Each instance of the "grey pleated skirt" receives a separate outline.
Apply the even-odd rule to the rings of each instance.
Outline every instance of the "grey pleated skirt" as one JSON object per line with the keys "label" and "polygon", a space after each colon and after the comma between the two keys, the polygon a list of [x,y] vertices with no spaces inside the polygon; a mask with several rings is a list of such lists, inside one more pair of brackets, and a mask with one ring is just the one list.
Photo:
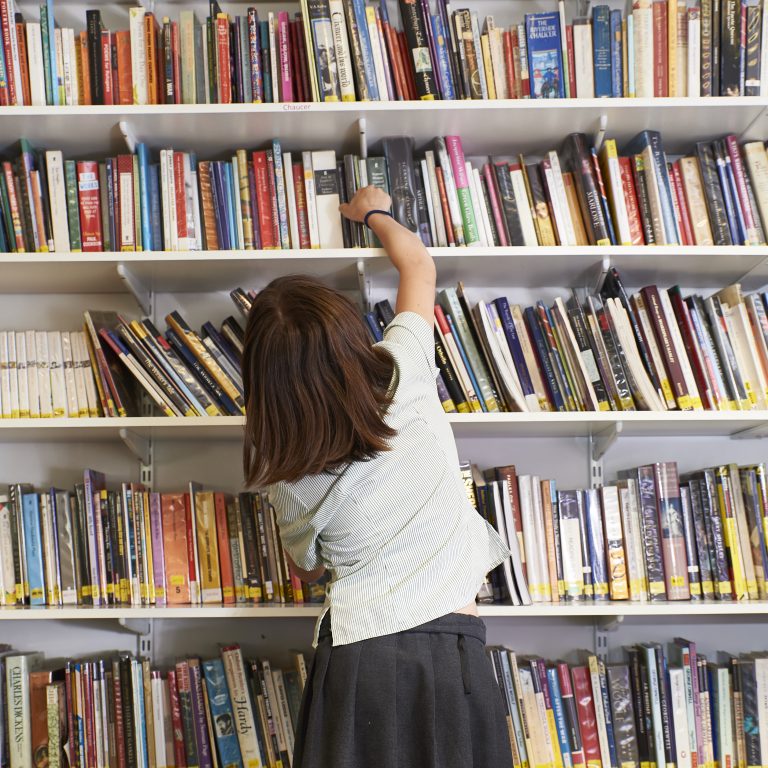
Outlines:
{"label": "grey pleated skirt", "polygon": [[407,631],[333,647],[328,615],[323,621],[298,720],[293,768],[512,768],[508,731],[500,692],[485,650],[485,625],[481,619],[464,614],[450,614]]}

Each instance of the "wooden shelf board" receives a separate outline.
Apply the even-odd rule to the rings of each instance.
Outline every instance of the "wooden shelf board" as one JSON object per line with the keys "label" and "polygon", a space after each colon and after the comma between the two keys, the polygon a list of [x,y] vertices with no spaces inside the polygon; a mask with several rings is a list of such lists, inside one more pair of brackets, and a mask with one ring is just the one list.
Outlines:
{"label": "wooden shelf board", "polygon": [[[241,147],[254,147],[279,136],[289,151],[324,147],[353,152],[359,144],[358,119],[367,117],[366,133],[369,146],[377,152],[379,139],[392,135],[411,135],[419,148],[437,135],[460,134],[467,155],[545,151],[559,145],[567,131],[597,132],[604,116],[608,135],[621,144],[643,129],[660,130],[668,153],[689,151],[695,141],[729,133],[764,138],[765,128],[760,119],[768,106],[768,100],[760,97],[712,98],[592,99],[550,100],[319,103],[299,104],[26,107],[4,107],[0,113],[3,128],[0,151],[9,150],[21,135],[41,147],[96,154],[123,150],[124,144],[117,123],[128,120],[135,135],[155,148],[169,146],[181,150],[196,150],[201,158]],[[221,131],[221,117],[227,117],[227,131]],[[326,113],[330,119],[317,119]]]}
{"label": "wooden shelf board", "polygon": [[[0,292],[5,293],[100,293],[125,292],[125,286],[116,270],[122,263],[143,286],[155,292],[191,292],[229,290],[237,286],[259,288],[278,276],[295,273],[311,274],[342,290],[354,290],[358,287],[357,264],[360,260],[378,288],[396,288],[396,273],[381,249],[304,250],[101,253],[53,254],[0,254]],[[468,286],[526,287],[555,286],[572,287],[591,286],[606,265],[616,266],[629,288],[655,283],[662,285],[678,284],[703,290],[716,289],[740,279],[745,290],[758,290],[768,283],[768,247],[603,247],[431,248],[437,264],[439,285],[450,285],[461,279]]]}
{"label": "wooden shelf board", "polygon": [[[583,437],[608,433],[619,425],[623,436],[746,436],[760,437],[768,434],[768,412],[671,412],[665,413],[645,412],[605,413],[532,413],[452,414],[448,417],[457,437],[509,436],[514,437]],[[120,430],[126,429],[137,435],[164,440],[206,440],[233,441],[242,439],[243,421],[242,417],[206,417],[188,418],[159,416],[155,417],[67,419],[0,419],[0,442],[99,442],[120,440]]]}
{"label": "wooden shelf board", "polygon": [[[751,616],[768,616],[768,601],[724,602],[694,602],[681,601],[664,603],[615,602],[553,605],[544,604],[516,607],[509,605],[479,605],[479,614],[485,618],[509,618],[513,619],[536,618],[597,618],[620,617],[656,618]],[[257,606],[231,606],[107,607],[102,608],[86,607],[32,608],[0,607],[0,620],[75,620],[114,621],[134,619],[229,619],[317,618],[323,606],[316,604],[300,606],[261,605]]]}

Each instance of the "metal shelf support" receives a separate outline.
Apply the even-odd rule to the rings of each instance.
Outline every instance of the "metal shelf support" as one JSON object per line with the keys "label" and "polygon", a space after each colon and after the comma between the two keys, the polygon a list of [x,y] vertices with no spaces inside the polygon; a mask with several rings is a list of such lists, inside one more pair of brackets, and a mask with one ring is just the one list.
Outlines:
{"label": "metal shelf support", "polygon": [[367,128],[366,130],[366,118],[358,118],[357,124],[358,128],[359,152],[362,159],[368,158]]}
{"label": "metal shelf support", "polygon": [[599,119],[598,130],[594,137],[593,145],[596,152],[599,152],[605,137],[608,127],[608,114],[601,114]]}
{"label": "metal shelf support", "polygon": [[611,633],[615,632],[624,621],[624,615],[615,615],[596,619],[594,626],[594,649],[597,656],[604,660],[607,655],[609,648],[609,641]]}
{"label": "metal shelf support", "polygon": [[614,443],[623,430],[623,422],[617,421],[606,429],[590,436],[592,461],[599,461]]}
{"label": "metal shelf support", "polygon": [[134,275],[126,264],[120,263],[116,268],[118,276],[120,277],[127,290],[131,293],[144,314],[149,315],[152,313],[152,292]]}
{"label": "metal shelf support", "polygon": [[120,438],[132,454],[144,465],[150,465],[152,458],[152,451],[151,440],[130,430],[122,427],[119,431]]}
{"label": "metal shelf support", "polygon": [[135,132],[130,122],[126,120],[122,120],[118,122],[118,127],[122,135],[127,147],[129,154],[135,154],[137,142],[139,143]]}
{"label": "metal shelf support", "polygon": [[359,259],[356,264],[358,281],[358,285],[364,310],[365,312],[369,312],[371,309],[371,281],[366,269],[365,260]]}

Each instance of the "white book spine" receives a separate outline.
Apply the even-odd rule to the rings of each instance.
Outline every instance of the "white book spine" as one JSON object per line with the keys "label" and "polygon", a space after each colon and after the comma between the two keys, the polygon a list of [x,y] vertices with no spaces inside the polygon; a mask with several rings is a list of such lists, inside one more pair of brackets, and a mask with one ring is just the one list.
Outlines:
{"label": "white book spine", "polygon": [[438,160],[443,173],[446,196],[448,200],[450,215],[454,226],[457,243],[464,244],[463,233],[462,217],[458,199],[458,195],[450,159],[445,144],[441,141],[438,145]]}
{"label": "white book spine", "polygon": [[164,728],[165,716],[165,704],[164,687],[162,678],[153,676],[150,683],[152,699],[153,727],[155,762],[156,768],[167,768],[168,764],[168,757],[166,753],[166,744]]}
{"label": "white book spine", "polygon": [[264,764],[256,734],[256,729],[248,686],[240,647],[222,649],[221,653],[228,687],[233,707],[235,724],[244,768],[262,768]]}
{"label": "white book spine", "polygon": [[11,418],[10,371],[9,362],[8,339],[8,331],[0,331],[0,407],[3,418]]}
{"label": "white book spine", "polygon": [[538,240],[531,210],[527,200],[527,195],[523,173],[521,168],[510,169],[510,175],[512,182],[515,199],[523,203],[518,205],[518,210],[520,217],[524,241],[524,245],[530,247],[538,245]]}
{"label": "white book spine", "polygon": [[279,75],[278,48],[276,30],[276,20],[274,12],[268,12],[268,31],[270,47],[269,55],[270,61],[270,68],[273,87],[272,88],[273,104],[282,101],[281,86],[281,79]]}
{"label": "white book spine", "polygon": [[425,199],[427,207],[431,240],[433,245],[437,245],[437,236],[435,215],[431,185],[427,163],[426,159],[421,159],[420,164],[425,194]]}
{"label": "white book spine", "polygon": [[169,225],[170,231],[170,250],[177,251],[186,249],[184,241],[187,238],[179,238],[178,231],[178,214],[176,202],[176,193],[175,191],[176,179],[174,159],[174,150],[166,150],[166,159],[167,195]]}
{"label": "white book spine", "polygon": [[[186,233],[182,249],[182,243],[180,242],[180,250],[192,250],[195,239],[195,225],[193,207],[193,196],[192,192],[193,186],[192,169],[192,165],[190,153],[186,152],[182,154],[183,180],[183,184],[185,207],[185,224],[184,229]],[[239,218],[239,206],[236,210]],[[239,195],[239,187],[236,187],[238,191]]]}
{"label": "white book spine", "polygon": [[145,10],[142,6],[129,8],[129,22],[133,92],[133,104],[138,105],[146,105],[148,101],[147,76],[147,56],[144,24]]}
{"label": "white book spine", "polygon": [[674,741],[677,759],[677,768],[692,768],[688,721],[683,674],[683,670],[675,667],[670,667],[668,671],[670,688],[671,710],[674,732]]}
{"label": "white book spine", "polygon": [[475,217],[477,225],[478,239],[476,245],[483,247],[488,246],[487,232],[480,205],[473,170],[469,162],[465,162],[465,172],[467,179],[472,209],[475,213]]}
{"label": "white book spine", "polygon": [[60,253],[70,253],[70,239],[67,212],[66,189],[65,183],[63,153],[57,150],[46,152],[46,161],[48,180],[48,187],[55,252]]}
{"label": "white book spine", "polygon": [[757,695],[758,723],[758,729],[760,737],[760,750],[761,756],[768,755],[768,656],[762,655],[758,655],[755,659],[756,685]]}
{"label": "white book spine", "polygon": [[768,9],[763,1],[762,6],[761,31],[760,71],[761,75],[759,96],[763,97],[768,96],[768,66],[768,37]]}
{"label": "white book spine", "polygon": [[55,567],[56,563],[54,547],[53,524],[50,501],[50,497],[46,494],[40,494],[40,517],[44,572],[46,606],[55,606],[59,604],[58,574]]}
{"label": "white book spine", "polygon": [[18,418],[20,414],[19,393],[18,374],[16,356],[16,333],[13,331],[8,331],[8,363],[10,390],[10,404],[11,418]]}
{"label": "white book spine", "polygon": [[635,62],[635,95],[639,98],[649,98],[654,96],[653,31],[653,20],[651,4],[645,0],[640,0],[633,4],[633,43]]}
{"label": "white book spine", "polygon": [[322,248],[338,249],[343,248],[343,240],[340,216],[338,209],[340,202],[335,151],[312,151],[312,163],[315,182],[316,204],[320,244]]}
{"label": "white book spine", "polygon": [[487,245],[491,247],[495,246],[493,235],[493,230],[491,222],[491,213],[488,208],[486,197],[483,193],[483,184],[479,169],[472,169],[468,162],[468,165],[473,173],[475,187],[477,195],[478,203],[483,224],[485,229]]}
{"label": "white book spine", "polygon": [[283,671],[278,669],[272,671],[272,675],[277,699],[277,705],[279,709],[282,721],[284,726],[286,742],[290,755],[293,755],[295,743],[294,730],[291,724],[292,722],[287,695],[284,683]]}
{"label": "white book spine", "polygon": [[5,671],[7,722],[9,727],[7,743],[10,761],[10,768],[32,768],[31,723],[29,673],[40,666],[40,654],[20,654],[22,655],[7,656],[5,660]]}
{"label": "white book spine", "polygon": [[197,167],[191,171],[191,176],[192,182],[190,191],[193,217],[194,236],[190,244],[190,250],[198,251],[203,250],[203,236],[201,212],[199,194],[199,184]]}
{"label": "white book spine", "polygon": [[701,22],[698,8],[693,8],[688,10],[688,47],[687,51],[688,55],[687,70],[688,79],[687,86],[687,96],[696,98],[701,96],[700,60],[701,56]]}
{"label": "white book spine", "polygon": [[66,392],[63,354],[61,336],[60,331],[49,331],[48,336],[49,364],[51,387],[53,414],[55,418],[61,418],[67,415],[68,410]]}
{"label": "white book spine", "polygon": [[599,664],[597,657],[590,655],[588,667],[590,674],[592,688],[596,727],[598,736],[599,748],[603,766],[611,766],[609,743],[607,733],[602,691],[600,683]]}
{"label": "white book spine", "polygon": [[243,222],[241,213],[242,209],[242,200],[240,188],[240,178],[237,157],[233,157],[231,162],[233,177],[233,189],[235,196],[235,217],[236,229],[238,240],[238,248],[244,251],[244,237]]}
{"label": "white book spine", "polygon": [[476,11],[471,11],[471,27],[475,50],[478,56],[478,72],[480,80],[481,91],[483,99],[488,99],[488,87],[486,77],[485,67],[483,62],[481,42],[479,31],[478,15]]}
{"label": "white book spine", "polygon": [[435,222],[437,243],[437,247],[447,247],[446,225],[443,214],[439,190],[437,182],[435,158],[433,149],[425,152],[425,157],[428,174],[432,204]]}
{"label": "white book spine", "polygon": [[12,522],[8,496],[0,494],[0,605],[15,604],[15,578],[13,549]]}
{"label": "white book spine", "polygon": [[498,28],[494,25],[489,31],[489,38],[491,57],[494,76],[494,81],[497,99],[505,99],[509,98],[504,60],[502,30]]}
{"label": "white book spine", "polygon": [[555,191],[565,227],[565,233],[568,245],[576,245],[576,236],[568,205],[562,173],[557,152],[551,150],[548,154],[551,166],[555,184]]}
{"label": "white book spine", "polygon": [[73,78],[73,65],[72,50],[69,33],[74,31],[65,27],[62,31],[62,50],[63,72],[65,103],[67,105],[77,105],[78,103],[73,90],[73,79],[76,80],[76,76]]}
{"label": "white book spine", "polygon": [[[30,22],[26,24],[27,44],[27,53],[29,76],[30,94],[32,106],[46,106],[45,76],[41,30],[41,25],[36,22]],[[15,37],[15,26],[10,37]]]}
{"label": "white book spine", "polygon": [[61,347],[63,363],[64,382],[66,397],[66,415],[70,418],[78,418],[80,414],[74,368],[74,360],[72,354],[72,346],[70,332],[61,332]]}
{"label": "white book spine", "polygon": [[569,245],[568,235],[568,231],[565,214],[561,207],[561,203],[556,190],[556,183],[553,168],[543,168],[544,182],[550,191],[551,206],[555,221],[557,235],[560,245]]}
{"label": "white book spine", "polygon": [[16,346],[16,368],[19,396],[19,414],[20,418],[30,418],[29,391],[27,372],[26,338],[24,332],[18,332],[15,334]]}
{"label": "white book spine", "polygon": [[53,83],[53,87],[58,89],[59,97],[58,104],[64,106],[66,103],[64,76],[64,44],[63,39],[64,33],[61,28],[56,28],[54,32],[54,37],[52,42],[55,46],[55,51],[57,71],[57,81]]}
{"label": "white book spine", "polygon": [[[691,758],[691,762],[696,761],[696,765],[700,764],[703,745],[697,743],[697,738],[696,711],[694,705],[694,697],[693,674],[689,649],[683,649],[682,654],[682,667],[684,687],[686,718],[687,717],[689,751]],[[696,673],[698,676],[698,669]]]}
{"label": "white book spine", "polygon": [[[527,568],[529,579],[529,589],[533,603],[546,601],[546,587],[548,583],[548,574],[546,574],[546,558],[542,562],[542,550],[539,545],[539,526],[537,520],[537,506],[535,500],[538,482],[536,476],[523,475],[519,476],[521,509],[523,513],[523,527]],[[543,542],[543,523],[540,530]]]}
{"label": "white book spine", "polygon": [[291,152],[283,152],[283,159],[284,181],[286,196],[291,249],[300,249],[300,244],[298,222],[298,215],[293,174],[293,160]]}
{"label": "white book spine", "polygon": [[79,417],[84,418],[90,416],[89,399],[86,390],[85,370],[83,358],[83,352],[79,332],[71,332],[70,337],[72,351],[74,378],[77,395],[78,409]]}
{"label": "white book spine", "polygon": [[374,69],[379,93],[379,100],[384,101],[389,101],[393,97],[389,94],[382,49],[376,18],[375,9],[370,6],[366,6],[366,18],[368,26],[368,30],[373,56]]}
{"label": "white book spine", "polygon": [[563,566],[563,575],[565,586],[565,595],[568,600],[580,600],[583,596],[583,567],[580,524],[578,516],[566,516],[560,515],[559,519],[561,554]]}
{"label": "white book spine", "polygon": [[621,169],[618,157],[607,157],[608,181],[611,191],[611,197],[613,199],[619,238],[622,245],[632,245],[632,238],[621,176]]}
{"label": "white book spine", "polygon": [[730,684],[729,669],[725,666],[716,668],[717,686],[716,702],[717,706],[717,722],[718,748],[719,754],[715,756],[721,766],[735,766],[735,757],[733,725],[732,688]]}
{"label": "white book spine", "polygon": [[167,158],[168,150],[162,149],[160,153],[159,175],[160,185],[161,206],[163,218],[163,228],[164,250],[172,250],[172,239],[170,217],[170,207],[168,183],[168,165]]}
{"label": "white book spine", "polygon": [[30,410],[30,417],[36,418],[41,416],[40,398],[39,394],[40,390],[38,376],[38,364],[36,340],[34,331],[25,331],[25,341],[27,360],[27,377],[29,394]]}
{"label": "white book spine", "polygon": [[592,30],[589,24],[578,24],[574,23],[573,27],[575,76],[577,98],[594,98],[594,84],[592,38]]}
{"label": "white book spine", "polygon": [[356,99],[351,55],[342,0],[329,0],[331,27],[336,58],[338,78],[342,101],[355,101]]}
{"label": "white book spine", "polygon": [[315,186],[314,172],[312,162],[312,153],[309,151],[303,151],[302,157],[304,176],[304,181],[311,249],[320,248],[319,229],[317,214],[317,204]]}

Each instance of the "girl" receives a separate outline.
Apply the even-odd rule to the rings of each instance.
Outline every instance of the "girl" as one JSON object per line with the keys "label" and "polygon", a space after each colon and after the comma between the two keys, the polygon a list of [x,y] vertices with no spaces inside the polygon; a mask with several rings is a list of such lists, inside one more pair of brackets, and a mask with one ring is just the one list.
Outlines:
{"label": "girl", "polygon": [[243,466],[248,484],[267,488],[276,512],[281,538],[295,574],[309,582],[330,571],[324,610],[315,630],[315,655],[304,692],[294,754],[294,768],[510,768],[512,761],[501,695],[485,652],[485,628],[473,602],[486,574],[510,555],[498,535],[471,507],[462,481],[454,438],[436,393],[433,319],[436,267],[419,238],[390,217],[391,200],[383,191],[368,186],[340,209],[348,219],[366,224],[378,237],[400,275],[395,318],[384,332],[384,341],[372,346],[358,308],[341,295],[309,277],[279,277],[256,296],[247,324],[243,364],[247,415]]}

